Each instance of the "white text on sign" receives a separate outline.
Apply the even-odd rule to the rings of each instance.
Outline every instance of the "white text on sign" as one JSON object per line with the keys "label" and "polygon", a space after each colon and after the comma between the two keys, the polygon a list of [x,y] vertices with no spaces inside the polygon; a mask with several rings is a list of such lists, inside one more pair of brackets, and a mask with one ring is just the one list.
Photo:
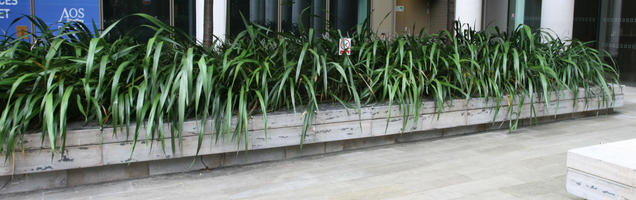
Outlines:
{"label": "white text on sign", "polygon": [[14,5],[18,5],[18,0],[0,0],[0,5],[8,5],[10,6]]}

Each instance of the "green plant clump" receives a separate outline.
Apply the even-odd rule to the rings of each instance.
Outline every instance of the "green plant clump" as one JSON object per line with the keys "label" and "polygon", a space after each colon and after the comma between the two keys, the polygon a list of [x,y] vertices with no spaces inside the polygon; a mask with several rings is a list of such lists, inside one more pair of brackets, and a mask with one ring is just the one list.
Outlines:
{"label": "green plant clump", "polygon": [[[7,156],[21,148],[23,134],[41,131],[42,142],[49,142],[53,152],[64,152],[68,121],[83,121],[111,127],[134,140],[143,137],[147,144],[153,140],[160,141],[165,150],[164,139],[170,138],[173,149],[180,140],[184,121],[190,119],[215,121],[210,128],[203,122],[199,137],[199,150],[206,129],[218,140],[233,141],[247,149],[248,123],[251,116],[262,113],[266,122],[268,112],[287,109],[302,112],[304,117],[303,137],[320,105],[334,102],[358,110],[364,105],[378,103],[399,106],[406,116],[418,116],[423,100],[432,99],[441,113],[445,103],[452,99],[486,98],[502,107],[539,96],[549,102],[551,92],[585,90],[587,95],[602,98],[607,105],[612,102],[613,92],[609,83],[618,83],[618,75],[613,64],[606,54],[577,41],[562,41],[544,32],[533,31],[525,25],[507,33],[496,31],[478,32],[456,26],[455,31],[444,31],[437,34],[413,34],[382,40],[365,26],[360,26],[350,34],[354,45],[350,56],[338,56],[338,41],[343,35],[339,30],[328,30],[326,35],[315,35],[313,29],[302,29],[294,33],[278,33],[254,24],[245,25],[247,29],[226,42],[217,42],[210,49],[199,45],[182,32],[144,14],[138,14],[130,17],[141,17],[151,22],[143,28],[154,32],[148,40],[140,40],[132,34],[141,30],[132,30],[126,35],[116,36],[110,32],[119,22],[98,33],[93,33],[81,23],[69,23],[56,30],[52,30],[36,19],[31,19],[41,33],[29,35],[33,43],[23,38],[2,40],[0,47],[0,151]],[[512,119],[520,114],[507,110]],[[515,129],[517,120],[510,120],[511,128]],[[169,131],[164,131],[164,125],[170,125]]]}

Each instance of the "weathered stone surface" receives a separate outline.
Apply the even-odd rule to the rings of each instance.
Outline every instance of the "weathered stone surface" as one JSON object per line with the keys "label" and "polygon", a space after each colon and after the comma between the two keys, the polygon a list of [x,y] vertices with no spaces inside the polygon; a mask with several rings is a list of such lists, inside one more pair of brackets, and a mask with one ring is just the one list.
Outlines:
{"label": "weathered stone surface", "polygon": [[505,127],[499,127],[498,124],[486,123],[487,124],[482,124],[466,126],[449,128],[447,129],[441,130],[443,137],[448,137],[464,135],[474,133],[485,131],[486,131],[490,129],[507,128]]}
{"label": "weathered stone surface", "polygon": [[262,162],[279,160],[283,160],[285,157],[285,148],[274,148],[270,149],[263,149],[259,150],[249,151],[247,155],[243,152],[239,152],[227,153],[225,154],[224,158],[223,166],[229,166],[242,165]]}
{"label": "weathered stone surface", "polygon": [[332,142],[327,142],[325,145],[325,153],[330,153],[342,151],[344,150],[344,141],[336,141]]}
{"label": "weathered stone surface", "polygon": [[[198,135],[201,121],[189,121],[184,124],[183,140],[173,153],[170,138],[164,138],[165,148],[162,148],[161,140],[146,144],[142,137],[137,143],[134,153],[130,154],[133,144],[120,130],[119,135],[113,136],[113,129],[105,128],[102,133],[98,130],[81,130],[69,131],[66,157],[50,159],[50,150],[37,146],[33,135],[26,136],[27,155],[28,159],[16,159],[15,168],[7,163],[0,167],[0,175],[20,174],[44,171],[72,169],[158,160],[189,157],[200,155],[225,154],[224,164],[236,163],[236,159],[229,158],[230,152],[265,149],[294,146],[298,145],[301,139],[303,113],[275,112],[268,114],[268,131],[265,135],[263,117],[255,116],[251,119],[250,128],[247,139],[249,145],[245,146],[245,137],[224,137],[218,142],[211,136],[209,130],[213,120],[207,122],[207,131],[201,149],[197,154]],[[496,117],[492,108],[494,100],[486,102],[482,99],[473,99],[469,100],[457,99],[444,105],[444,111],[439,113],[432,101],[423,103],[420,116],[416,122],[413,116],[408,117],[406,124],[399,105],[391,106],[391,118],[388,119],[388,105],[373,105],[362,108],[360,116],[355,109],[341,109],[337,106],[322,105],[324,109],[316,113],[316,119],[313,125],[309,127],[303,141],[307,145],[312,144],[390,135],[419,131],[425,131],[483,124],[508,120],[507,107],[504,107]],[[564,93],[559,103],[550,102],[545,113],[545,105],[541,103],[541,98],[535,97],[534,111],[537,117],[558,114],[604,109],[612,105],[590,106],[585,105],[598,105],[598,99],[588,99],[588,104],[579,104],[586,101],[580,98],[575,106],[572,102],[574,96],[569,97]],[[341,148],[339,144],[325,146],[325,153],[367,145],[354,142],[344,142]],[[511,108],[513,113],[521,111],[521,118],[529,118],[532,108],[528,102],[519,107],[512,103]],[[622,106],[623,96],[618,94],[614,106]],[[100,145],[93,140],[101,134],[104,138],[104,143]],[[240,144],[236,138],[241,138]],[[140,132],[145,133],[144,127]],[[557,95],[553,95],[554,100]]]}
{"label": "weathered stone surface", "polygon": [[201,157],[201,161],[207,169],[211,169],[216,168],[223,166],[224,156],[224,154],[215,154],[213,155],[204,155],[199,157]]}
{"label": "weathered stone surface", "polygon": [[396,141],[399,142],[411,142],[424,140],[443,137],[442,136],[444,131],[440,130],[431,130],[433,131],[414,132],[404,133],[397,136]]}
{"label": "weathered stone surface", "polygon": [[369,138],[361,139],[357,139],[344,141],[344,144],[343,149],[346,150],[352,150],[356,149],[372,147],[385,145],[394,144],[396,143],[396,136],[394,135],[388,135],[390,136],[378,137]]}
{"label": "weathered stone surface", "polygon": [[148,169],[149,175],[156,175],[176,173],[206,169],[206,165],[202,162],[200,157],[183,157],[185,158],[168,159],[164,160],[148,161]]}
{"label": "weathered stone surface", "polygon": [[300,146],[296,146],[286,147],[285,150],[285,159],[290,159],[299,157],[315,155],[324,154],[325,152],[325,143],[318,143],[314,144],[309,144],[303,145],[302,149],[301,151]]}
{"label": "weathered stone surface", "polygon": [[68,181],[68,185],[72,186],[96,183],[112,181],[119,180],[129,179],[141,177],[145,177],[149,175],[148,164],[147,162],[143,162],[139,163],[135,163],[114,165],[103,166],[99,167],[85,168],[73,169],[67,171]]}
{"label": "weathered stone surface", "polygon": [[[53,199],[143,199],[155,198],[178,199],[301,199],[309,197],[341,199],[446,199],[577,199],[566,192],[566,151],[572,148],[634,138],[636,110],[636,88],[630,88],[631,92],[625,107],[617,109],[617,113],[611,115],[578,119],[523,128],[510,134],[504,130],[494,131],[462,137],[453,137],[441,140],[419,142],[346,152],[312,159],[298,159],[292,162],[280,162],[244,167],[230,167],[208,171],[155,177],[70,188],[14,194],[1,194],[0,199],[41,199],[45,197]],[[491,123],[439,130],[446,136],[484,130],[491,128]],[[595,110],[584,115],[574,114],[544,116],[538,120],[544,122],[596,114]],[[343,150],[343,141],[326,142],[327,152]],[[218,163],[224,156],[216,154],[209,156]],[[506,125],[493,127],[506,129]],[[32,184],[22,183],[20,187]],[[235,148],[237,143],[231,143]]]}
{"label": "weathered stone surface", "polygon": [[627,200],[636,199],[636,188],[627,186],[619,183],[592,175],[573,169],[568,169],[566,184],[566,188],[568,192],[579,197],[590,200],[601,200],[610,199]]}
{"label": "weathered stone surface", "polygon": [[[380,104],[376,104],[362,107],[360,117],[355,109],[345,109],[339,105],[320,105],[321,109],[317,113],[313,124],[323,124],[327,123],[377,119],[384,119],[388,117],[388,105]],[[95,129],[71,130],[67,132],[67,147],[101,144],[126,142],[131,140],[131,137],[126,138],[126,130],[122,129],[105,128],[100,132]],[[268,114],[268,128],[272,129],[290,127],[294,127],[302,125],[303,115],[301,108],[298,108],[296,113],[290,111],[284,112],[273,112]],[[468,101],[461,99],[453,100],[444,104],[443,112],[481,109],[495,107],[497,104],[495,99],[491,98],[487,101],[483,98],[473,98]],[[48,148],[49,144],[45,143],[40,146],[40,134],[28,134],[24,136],[26,149],[33,149]],[[183,137],[198,136],[201,121],[186,121],[183,126]],[[569,92],[553,92],[550,96],[550,101],[554,102],[558,100],[566,102],[574,99],[574,95]],[[260,130],[264,128],[263,116],[255,115],[250,120],[249,127],[249,131]],[[437,113],[438,109],[432,101],[427,101],[422,104],[420,114],[424,115]],[[616,85],[610,88],[614,90],[616,95],[613,107],[619,107],[623,105],[623,92],[620,86]],[[391,117],[401,117],[402,113],[398,104],[391,107]],[[210,128],[214,121],[211,119],[206,122],[206,134],[211,134]],[[534,98],[536,106],[542,103],[545,99],[536,94]],[[139,139],[144,140],[146,131],[144,127],[140,127],[140,132]],[[584,98],[587,96],[580,88],[576,98]],[[504,98],[498,103],[501,105],[508,105],[508,98]],[[136,126],[131,126],[130,129],[132,135]],[[169,132],[169,122],[165,127],[165,131]],[[235,117],[232,121],[234,126],[236,122]],[[592,97],[588,100],[597,99],[596,97]],[[529,99],[523,103],[529,104]],[[511,106],[517,105],[513,101]]]}
{"label": "weathered stone surface", "polygon": [[568,177],[567,186],[567,191],[580,197],[592,200],[601,199],[636,199],[636,160],[634,156],[636,153],[636,139],[596,145],[569,150],[567,156]]}
{"label": "weathered stone surface", "polygon": [[[371,129],[372,129],[372,121],[369,120],[365,121],[352,121],[348,122],[325,124],[311,126],[315,134],[312,142],[325,142],[343,140],[358,138],[371,137],[373,136]],[[311,142],[312,141],[304,140],[307,142]]]}
{"label": "weathered stone surface", "polygon": [[67,171],[54,171],[52,172],[33,173],[11,176],[4,176],[0,177],[0,183],[5,184],[6,182],[6,186],[0,190],[0,194],[12,193],[21,192],[31,191],[52,188],[63,187],[67,186]]}
{"label": "weathered stone surface", "polygon": [[568,151],[567,165],[568,167],[603,179],[607,179],[617,183],[623,184],[630,187],[636,187],[636,139],[597,145],[575,149]]}
{"label": "weathered stone surface", "polygon": [[20,153],[16,153],[10,162],[3,162],[0,165],[0,175],[22,174],[29,173],[35,173],[68,169],[98,166],[103,164],[101,156],[102,154],[102,150],[101,146],[88,146],[86,147],[68,147],[63,155],[58,152],[52,157],[51,149],[31,150],[25,151],[24,156]]}

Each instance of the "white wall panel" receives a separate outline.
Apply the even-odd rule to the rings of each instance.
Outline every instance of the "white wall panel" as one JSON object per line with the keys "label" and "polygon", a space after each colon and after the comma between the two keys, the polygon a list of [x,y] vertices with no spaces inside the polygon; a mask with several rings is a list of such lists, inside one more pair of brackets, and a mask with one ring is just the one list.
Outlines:
{"label": "white wall panel", "polygon": [[472,27],[476,30],[481,30],[482,24],[482,0],[457,0],[455,10],[455,19],[459,21],[463,24],[467,24]]}
{"label": "white wall panel", "polygon": [[560,38],[566,40],[572,39],[573,24],[574,14],[574,0],[552,0],[546,1],[542,1],[541,20],[541,28],[546,30],[554,34]]}

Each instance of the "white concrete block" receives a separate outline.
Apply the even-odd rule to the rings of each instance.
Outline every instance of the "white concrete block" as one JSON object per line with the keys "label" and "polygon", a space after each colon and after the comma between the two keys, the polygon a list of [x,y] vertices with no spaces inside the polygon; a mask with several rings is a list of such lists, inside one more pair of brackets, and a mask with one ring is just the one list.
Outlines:
{"label": "white concrete block", "polygon": [[631,187],[636,187],[636,139],[617,142],[569,150],[567,160],[567,167],[581,171],[591,175],[610,180]]}
{"label": "white concrete block", "polygon": [[610,199],[621,200],[625,200],[636,199],[636,189],[619,183],[605,179],[576,170],[569,168],[567,173],[566,184],[566,190],[570,193],[579,197],[590,200],[606,200]]}

